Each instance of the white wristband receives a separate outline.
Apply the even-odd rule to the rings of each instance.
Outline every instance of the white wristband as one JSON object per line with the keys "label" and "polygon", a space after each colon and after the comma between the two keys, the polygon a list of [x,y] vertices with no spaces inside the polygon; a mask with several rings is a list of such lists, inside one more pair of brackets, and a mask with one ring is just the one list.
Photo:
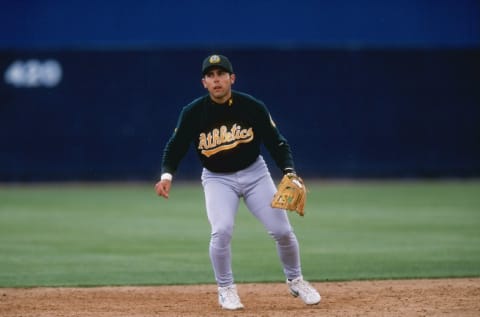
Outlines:
{"label": "white wristband", "polygon": [[171,181],[173,179],[173,175],[169,173],[163,173],[161,176],[161,180],[166,180]]}

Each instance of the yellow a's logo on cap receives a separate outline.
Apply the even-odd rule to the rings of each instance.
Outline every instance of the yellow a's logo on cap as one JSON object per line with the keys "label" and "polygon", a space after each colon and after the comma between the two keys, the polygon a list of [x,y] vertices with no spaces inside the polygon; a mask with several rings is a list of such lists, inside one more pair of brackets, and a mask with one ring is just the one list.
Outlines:
{"label": "yellow a's logo on cap", "polygon": [[220,57],[217,55],[212,55],[209,59],[209,63],[214,64],[219,63],[220,61]]}

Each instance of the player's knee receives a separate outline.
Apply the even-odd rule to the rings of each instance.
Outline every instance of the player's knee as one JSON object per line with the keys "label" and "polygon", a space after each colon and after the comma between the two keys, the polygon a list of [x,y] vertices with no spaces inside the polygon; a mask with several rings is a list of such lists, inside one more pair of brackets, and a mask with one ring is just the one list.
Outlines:
{"label": "player's knee", "polygon": [[232,237],[232,229],[228,228],[224,228],[222,229],[218,229],[212,232],[211,237],[211,241],[213,245],[220,248],[228,246],[230,244]]}
{"label": "player's knee", "polygon": [[291,229],[284,229],[286,230],[281,230],[274,232],[271,233],[271,234],[275,241],[277,241],[280,245],[285,244],[289,244],[295,237]]}

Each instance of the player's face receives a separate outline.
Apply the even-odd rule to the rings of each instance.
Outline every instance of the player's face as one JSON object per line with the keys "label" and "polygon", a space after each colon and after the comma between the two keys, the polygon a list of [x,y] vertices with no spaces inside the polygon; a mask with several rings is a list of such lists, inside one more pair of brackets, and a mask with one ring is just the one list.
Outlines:
{"label": "player's face", "polygon": [[235,75],[227,72],[220,68],[214,68],[205,74],[202,80],[203,86],[208,90],[212,100],[218,103],[225,103],[231,96],[231,87],[235,80]]}

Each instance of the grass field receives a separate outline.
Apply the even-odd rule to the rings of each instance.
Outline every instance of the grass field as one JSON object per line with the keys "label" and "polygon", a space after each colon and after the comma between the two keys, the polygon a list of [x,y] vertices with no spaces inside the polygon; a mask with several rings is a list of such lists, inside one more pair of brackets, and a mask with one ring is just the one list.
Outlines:
{"label": "grass field", "polygon": [[[208,256],[209,227],[204,210],[203,194],[199,183],[174,184],[169,201],[162,200],[154,194],[153,185],[128,184],[68,184],[16,186],[0,185],[0,287],[41,286],[144,285],[213,283],[214,279]],[[302,218],[292,213],[290,218],[300,242],[304,275],[311,281],[339,280],[460,277],[480,276],[480,181],[411,182],[310,182],[306,216]],[[282,282],[283,277],[273,242],[260,225],[242,205],[237,220],[233,242],[233,267],[237,282]]]}

